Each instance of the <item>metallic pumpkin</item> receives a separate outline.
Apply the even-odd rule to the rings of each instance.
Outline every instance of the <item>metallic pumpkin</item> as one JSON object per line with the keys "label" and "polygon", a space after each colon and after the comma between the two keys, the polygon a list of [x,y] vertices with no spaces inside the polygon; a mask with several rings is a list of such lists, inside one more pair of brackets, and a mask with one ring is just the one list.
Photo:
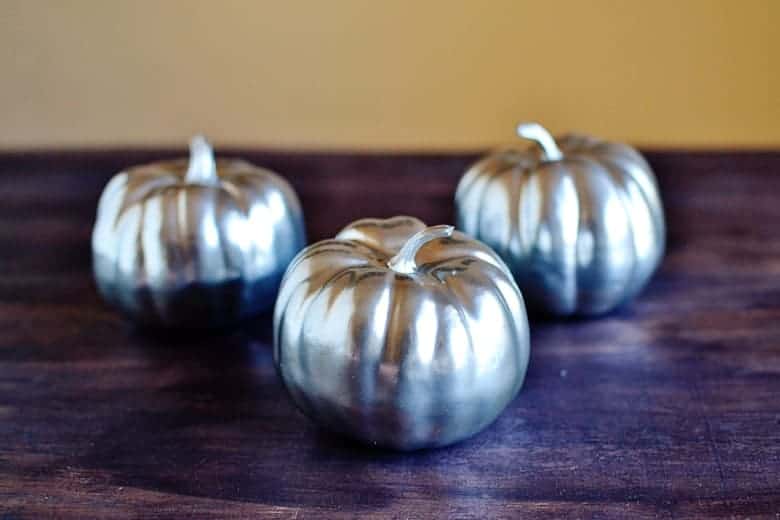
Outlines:
{"label": "metallic pumpkin", "polygon": [[192,140],[190,161],[176,160],[135,167],[116,175],[107,185],[100,199],[92,240],[94,274],[101,294],[110,302],[138,321],[147,325],[193,327],[222,326],[272,307],[283,273],[290,261],[306,244],[300,204],[291,186],[276,174],[240,160],[223,159],[215,161],[210,145],[201,136]]}
{"label": "metallic pumpkin", "polygon": [[636,150],[626,145],[606,142],[580,135],[566,135],[556,140],[536,122],[518,125],[518,135],[539,145],[525,151],[505,150],[491,154],[471,166],[460,182],[455,197],[457,227],[494,248],[509,266],[531,309],[557,315],[595,315],[609,311],[634,297],[644,287],[662,259],[665,243],[664,214],[655,177],[646,161]]}
{"label": "metallic pumpkin", "polygon": [[290,265],[282,283],[274,314],[275,364],[293,400],[307,416],[327,427],[373,445],[405,450],[447,445],[468,437],[488,426],[517,394],[524,379],[529,357],[528,324],[523,299],[506,266],[490,248],[446,226],[429,227],[413,217],[395,217],[387,220],[365,219],[352,223],[332,239],[319,242],[303,250]]}

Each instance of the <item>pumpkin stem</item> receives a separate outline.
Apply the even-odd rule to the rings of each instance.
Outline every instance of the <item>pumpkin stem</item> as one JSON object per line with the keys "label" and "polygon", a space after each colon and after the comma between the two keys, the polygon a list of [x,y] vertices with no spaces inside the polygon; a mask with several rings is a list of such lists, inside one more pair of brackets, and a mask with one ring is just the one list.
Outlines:
{"label": "pumpkin stem", "polygon": [[415,259],[418,252],[425,244],[437,239],[450,237],[454,231],[454,227],[450,225],[437,225],[421,230],[410,237],[404,244],[398,253],[388,261],[388,267],[398,273],[403,274],[413,274],[417,269],[417,265]]}
{"label": "pumpkin stem", "polygon": [[552,135],[541,125],[535,122],[526,122],[518,125],[516,130],[519,137],[535,141],[541,148],[544,159],[548,161],[557,161],[563,159],[563,155],[556,143]]}
{"label": "pumpkin stem", "polygon": [[185,178],[186,182],[194,184],[215,185],[218,183],[217,169],[215,160],[213,150],[206,138],[201,135],[197,135],[190,140],[190,154],[189,163]]}

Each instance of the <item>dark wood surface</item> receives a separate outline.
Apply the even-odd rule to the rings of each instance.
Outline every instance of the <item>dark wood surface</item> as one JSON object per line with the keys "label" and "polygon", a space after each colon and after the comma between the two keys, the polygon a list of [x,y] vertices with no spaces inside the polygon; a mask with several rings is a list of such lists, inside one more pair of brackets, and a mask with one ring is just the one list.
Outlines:
{"label": "dark wood surface", "polygon": [[[122,167],[181,152],[91,152],[0,154],[0,518],[255,518],[259,517],[450,518],[608,517],[635,518],[768,517],[780,516],[780,153],[648,153],[662,186],[669,228],[669,249],[662,269],[632,306],[596,321],[532,322],[532,359],[524,389],[498,421],[482,434],[451,448],[407,454],[371,450],[320,431],[291,406],[273,370],[268,318],[260,318],[229,334],[182,337],[153,335],[136,330],[101,302],[92,283],[89,242],[97,198],[108,178]],[[473,155],[380,155],[253,153],[239,154],[284,173],[301,194],[312,240],[330,236],[351,220],[364,216],[417,215],[431,224],[451,222],[453,187]]]}

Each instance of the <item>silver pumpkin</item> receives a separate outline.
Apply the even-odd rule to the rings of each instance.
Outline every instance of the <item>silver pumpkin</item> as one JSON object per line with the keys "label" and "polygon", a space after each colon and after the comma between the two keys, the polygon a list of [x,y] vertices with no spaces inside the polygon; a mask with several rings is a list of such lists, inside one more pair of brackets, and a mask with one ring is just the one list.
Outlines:
{"label": "silver pumpkin", "polygon": [[595,315],[607,312],[629,300],[643,288],[662,259],[665,243],[664,215],[655,177],[645,159],[633,148],[580,135],[566,135],[556,140],[536,122],[518,125],[518,136],[535,141],[539,145],[525,151],[505,150],[487,156],[472,166],[461,180],[456,193],[456,222],[459,229],[478,238],[497,251],[509,266],[531,309],[557,315]]}
{"label": "silver pumpkin", "polygon": [[282,284],[274,315],[275,359],[277,369],[295,403],[309,417],[327,427],[371,444],[403,450],[448,445],[477,433],[491,423],[517,394],[524,379],[529,357],[528,324],[522,296],[503,262],[490,248],[446,226],[429,227],[413,217],[395,217],[387,220],[365,219],[352,223],[333,238],[308,247],[290,264]]}
{"label": "silver pumpkin", "polygon": [[198,137],[192,140],[190,161],[176,160],[135,167],[116,175],[107,185],[100,199],[92,240],[94,274],[100,291],[107,300],[138,321],[148,325],[193,327],[222,326],[272,307],[283,273],[290,261],[306,244],[300,204],[291,186],[276,174],[240,160],[215,160],[206,139]]}

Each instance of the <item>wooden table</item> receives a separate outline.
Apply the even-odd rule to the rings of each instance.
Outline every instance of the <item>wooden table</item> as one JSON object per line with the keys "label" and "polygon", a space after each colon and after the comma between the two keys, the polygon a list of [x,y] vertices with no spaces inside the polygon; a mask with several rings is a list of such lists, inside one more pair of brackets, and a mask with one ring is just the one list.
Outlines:
{"label": "wooden table", "polygon": [[[659,176],[667,212],[670,241],[665,262],[647,290],[630,307],[596,321],[532,322],[532,360],[523,391],[494,425],[471,440],[446,449],[406,454],[370,450],[321,431],[294,409],[274,373],[267,316],[227,336],[154,336],[134,329],[100,301],[92,282],[89,243],[97,198],[108,178],[123,166],[184,153],[107,151],[2,154],[0,163],[0,518],[197,518],[280,517],[429,518],[610,517],[633,518],[770,517],[780,516],[780,153],[647,153]],[[324,239],[357,217],[414,214],[433,224],[451,221],[453,188],[472,155],[371,155],[236,152],[285,173],[302,196],[311,239]]]}

